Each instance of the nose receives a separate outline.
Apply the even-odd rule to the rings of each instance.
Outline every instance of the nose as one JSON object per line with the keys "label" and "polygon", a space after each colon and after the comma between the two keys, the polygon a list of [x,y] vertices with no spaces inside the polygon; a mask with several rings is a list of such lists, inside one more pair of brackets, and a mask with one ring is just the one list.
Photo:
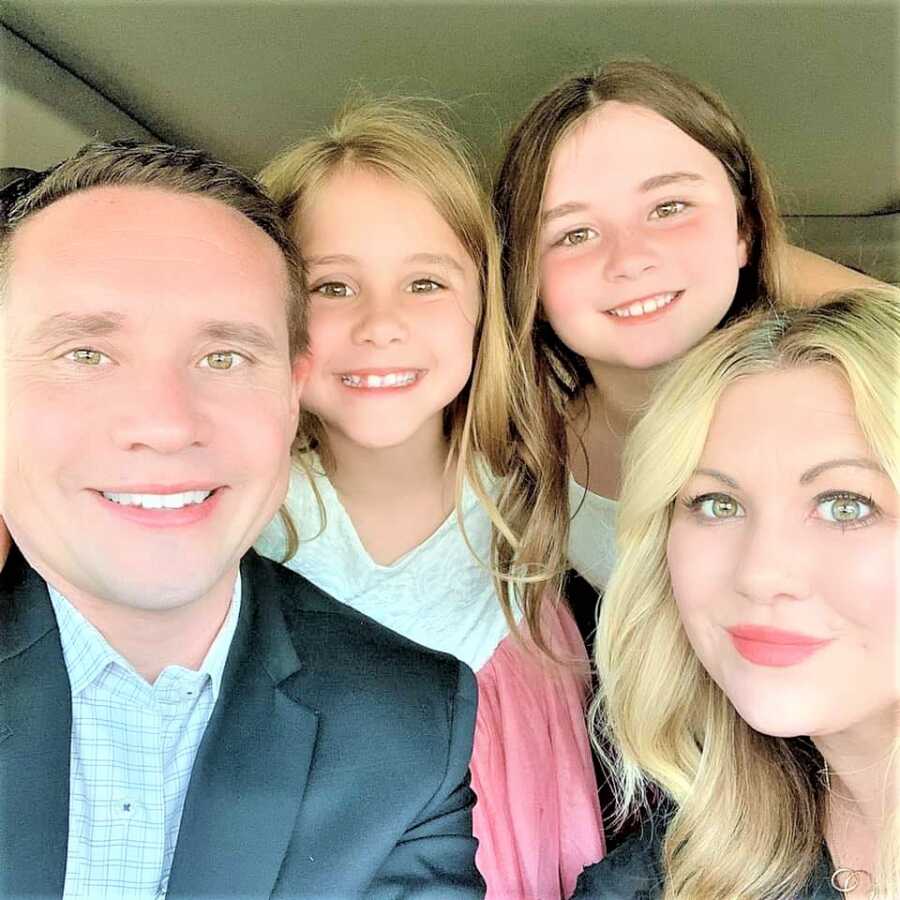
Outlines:
{"label": "nose", "polygon": [[735,573],[735,585],[738,592],[753,602],[767,604],[788,600],[800,600],[808,598],[811,592],[810,574],[802,544],[802,533],[795,522],[770,517],[747,523]]}
{"label": "nose", "polygon": [[200,408],[197,386],[191,384],[190,373],[179,371],[164,371],[154,368],[136,374],[129,382],[128,395],[121,398],[123,412],[115,418],[112,430],[113,442],[123,450],[146,448],[165,454],[177,453],[188,448],[208,444],[212,424]]}
{"label": "nose", "polygon": [[657,268],[659,263],[659,258],[651,242],[639,229],[633,228],[609,234],[605,243],[606,254],[603,265],[605,277],[611,281],[630,281],[638,279],[644,274]]}
{"label": "nose", "polygon": [[384,347],[405,342],[408,337],[408,327],[401,308],[402,301],[387,293],[367,298],[358,306],[358,316],[353,326],[352,337],[355,344],[362,345],[366,344],[376,347]]}

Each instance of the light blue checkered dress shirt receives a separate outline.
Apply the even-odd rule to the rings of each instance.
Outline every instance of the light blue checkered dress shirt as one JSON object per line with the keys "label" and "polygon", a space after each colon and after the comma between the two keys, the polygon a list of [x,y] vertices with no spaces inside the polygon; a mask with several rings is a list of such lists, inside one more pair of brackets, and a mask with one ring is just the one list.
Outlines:
{"label": "light blue checkered dress shirt", "polygon": [[163,670],[153,685],[144,680],[83,616],[51,586],[48,590],[57,621],[72,694],[72,718],[68,847],[64,899],[148,900],[165,897],[180,821],[194,759],[216,701],[240,609],[241,587],[238,575],[227,616],[198,672],[174,665]]}

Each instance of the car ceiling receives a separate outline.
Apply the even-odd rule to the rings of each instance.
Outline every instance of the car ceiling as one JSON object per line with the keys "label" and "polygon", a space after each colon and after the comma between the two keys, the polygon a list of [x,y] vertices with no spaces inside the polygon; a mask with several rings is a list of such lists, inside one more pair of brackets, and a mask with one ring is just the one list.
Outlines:
{"label": "car ceiling", "polygon": [[618,55],[642,56],[670,64],[718,90],[738,114],[773,171],[785,211],[810,215],[855,214],[897,208],[900,197],[898,67],[900,4],[880,2],[783,3],[779,2],[535,2],[485,0],[445,2],[206,2],[7,0],[0,8],[5,27],[88,84],[161,139],[204,147],[249,172],[256,171],[269,157],[325,123],[349,96],[361,91],[435,97],[449,104],[453,121],[481,153],[489,170],[498,161],[504,135],[533,99],[565,75]]}

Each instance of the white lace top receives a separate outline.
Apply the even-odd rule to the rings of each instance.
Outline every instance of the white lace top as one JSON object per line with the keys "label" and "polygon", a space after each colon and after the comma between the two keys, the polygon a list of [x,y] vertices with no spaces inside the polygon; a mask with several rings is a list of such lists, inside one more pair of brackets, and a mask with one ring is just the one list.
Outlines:
{"label": "white lace top", "polygon": [[598,495],[578,484],[570,473],[569,477],[570,529],[568,548],[569,561],[572,567],[594,587],[601,592],[605,589],[616,560],[615,543],[615,525],[617,501]]}
{"label": "white lace top", "polygon": [[[486,663],[509,630],[495,593],[489,571],[476,560],[464,541],[454,511],[429,538],[390,565],[380,565],[370,558],[329,479],[322,472],[317,459],[313,459],[314,480],[324,504],[327,526],[319,533],[322,525],[313,490],[302,469],[293,467],[286,504],[301,537],[298,552],[284,564],[339,600],[422,645],[450,653],[465,662],[476,672]],[[489,518],[472,490],[467,487],[460,502],[470,544],[487,564],[489,557],[491,528]],[[266,528],[254,547],[261,554],[280,562],[286,548],[286,534],[278,516]]]}

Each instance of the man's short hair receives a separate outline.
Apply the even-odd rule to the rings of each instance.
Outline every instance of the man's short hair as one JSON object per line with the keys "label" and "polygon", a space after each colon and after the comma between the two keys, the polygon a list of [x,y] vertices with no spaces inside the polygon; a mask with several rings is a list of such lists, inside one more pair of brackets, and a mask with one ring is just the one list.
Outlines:
{"label": "man's short hair", "polygon": [[307,319],[308,299],[301,259],[289,235],[287,226],[277,206],[258,183],[234,168],[216,160],[204,151],[161,144],[146,144],[131,139],[108,142],[93,142],[82,147],[75,155],[44,173],[9,185],[12,193],[0,209],[0,289],[5,281],[10,263],[11,236],[27,218],[66,196],[90,188],[106,186],[144,186],[213,199],[239,212],[266,233],[279,246],[288,271],[289,295],[286,299],[291,355],[305,351],[308,340]]}

